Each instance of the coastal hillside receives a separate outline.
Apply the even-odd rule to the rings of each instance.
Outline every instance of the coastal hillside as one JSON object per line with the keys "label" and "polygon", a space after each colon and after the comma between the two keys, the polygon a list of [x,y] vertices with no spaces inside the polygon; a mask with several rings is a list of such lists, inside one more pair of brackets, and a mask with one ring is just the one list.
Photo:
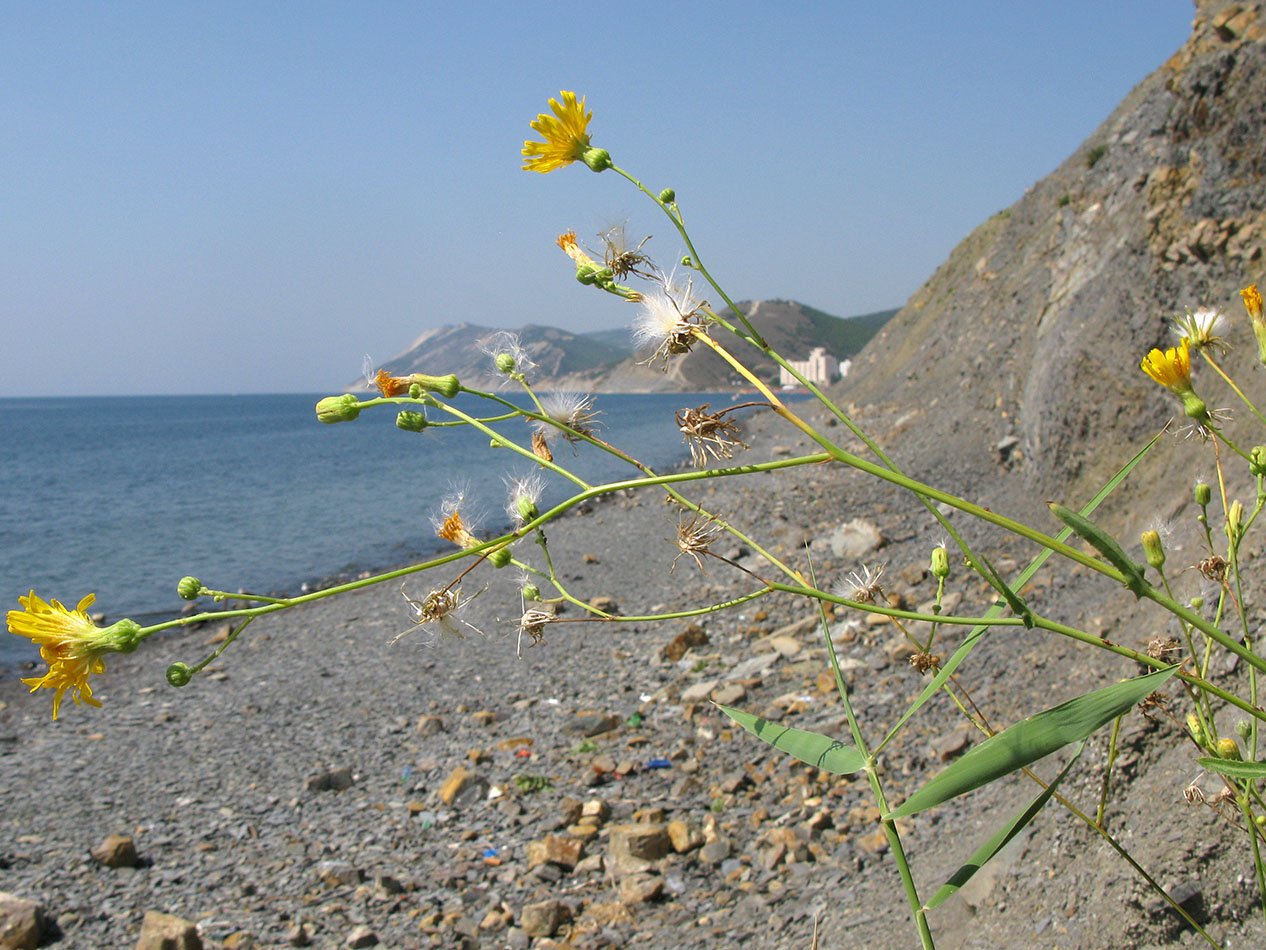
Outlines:
{"label": "coastal hillside", "polygon": [[[1228,368],[1234,377],[1260,387],[1263,372],[1238,290],[1253,282],[1266,282],[1266,43],[1262,4],[1200,3],[1188,43],[1136,87],[1076,151],[1012,205],[977,226],[866,348],[841,388],[842,397],[860,404],[896,405],[909,412],[903,439],[913,445],[937,443],[965,467],[1005,454],[1029,496],[1084,499],[1173,414],[1176,402],[1138,369],[1149,347],[1175,345],[1169,322],[1187,309],[1219,308],[1230,316]],[[1174,470],[1155,469],[1143,483],[1161,484],[1168,472],[1184,487],[1191,480],[1176,452],[1163,452]],[[1231,404],[1223,387],[1217,387],[1216,406]]]}
{"label": "coastal hillside", "polygon": [[[646,363],[649,354],[634,352],[627,328],[578,334],[552,327],[529,325],[516,331],[526,352],[538,367],[533,377],[539,389],[581,389],[597,392],[721,391],[749,386],[719,356],[701,349],[669,363],[666,373],[659,364]],[[838,359],[854,356],[897,311],[889,310],[848,318],[838,318],[791,300],[745,301],[738,304],[775,349],[792,359],[804,359],[812,348],[821,346]],[[395,376],[414,372],[453,373],[473,382],[490,380],[488,356],[481,351],[480,344],[498,332],[497,328],[465,323],[425,330],[408,348],[382,365]],[[777,366],[753,347],[738,342],[736,351],[763,379],[777,382]]]}

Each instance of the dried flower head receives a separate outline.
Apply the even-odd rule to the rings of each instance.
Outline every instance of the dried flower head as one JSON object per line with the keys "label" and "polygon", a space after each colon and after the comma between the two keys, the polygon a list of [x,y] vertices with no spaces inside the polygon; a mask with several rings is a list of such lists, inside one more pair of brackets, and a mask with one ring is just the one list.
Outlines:
{"label": "dried flower head", "polygon": [[544,142],[525,141],[522,151],[524,169],[545,173],[564,167],[583,158],[590,147],[590,136],[586,128],[593,115],[585,112],[585,98],[578,99],[573,91],[561,91],[562,103],[552,98],[548,102],[553,115],[543,113],[530,123],[531,127],[544,138]]}
{"label": "dried flower head", "polygon": [[500,330],[480,340],[478,344],[480,351],[491,359],[493,366],[493,375],[500,378],[500,386],[510,382],[526,380],[536,365],[522,345],[521,337],[517,334],[506,330]]}
{"label": "dried flower head", "polygon": [[692,556],[700,570],[704,571],[701,555],[710,554],[710,546],[722,533],[723,529],[717,522],[717,516],[705,517],[701,512],[695,511],[688,520],[683,514],[679,520],[676,542],[679,552],[674,559],[670,568],[670,574],[674,571],[677,561],[683,556]]}
{"label": "dried flower head", "polygon": [[536,608],[530,608],[523,611],[518,623],[518,638],[516,648],[517,655],[522,656],[522,638],[525,633],[530,637],[533,646],[544,643],[543,629],[547,624],[555,622],[557,619],[553,613]]}
{"label": "dried flower head", "polygon": [[650,363],[660,358],[666,370],[668,356],[689,352],[697,334],[707,322],[701,311],[707,303],[693,298],[691,282],[684,287],[674,286],[670,275],[662,288],[643,295],[640,309],[632,324],[632,333],[635,346],[639,351],[654,347],[650,356],[642,362]]}
{"label": "dried flower head", "polygon": [[[411,609],[411,621],[418,627],[427,627],[433,641],[447,639],[466,639],[463,627],[483,637],[483,632],[461,616],[482,590],[471,597],[463,599],[461,588],[445,588],[431,590],[421,602],[409,597],[402,584],[401,592]],[[389,641],[394,643],[410,632],[406,630]]]}
{"label": "dried flower head", "polygon": [[633,248],[629,245],[624,225],[619,223],[598,236],[604,241],[604,258],[606,266],[611,270],[615,278],[622,279],[632,274],[648,279],[656,279],[658,273],[651,259],[640,251],[651,238],[649,235]]}
{"label": "dried flower head", "polygon": [[506,481],[508,492],[508,498],[505,510],[516,529],[520,528],[527,522],[536,518],[539,513],[538,506],[544,490],[544,480],[538,472],[529,475],[508,477]]}
{"label": "dried flower head", "polygon": [[592,395],[575,391],[557,391],[542,397],[541,406],[547,419],[534,421],[534,429],[546,442],[560,435],[572,444],[580,442],[582,436],[593,434],[596,416],[602,414],[594,409]]}
{"label": "dried flower head", "polygon": [[1226,583],[1226,574],[1229,564],[1221,555],[1213,554],[1199,562],[1195,565],[1200,574],[1209,580],[1220,586]]}
{"label": "dried flower head", "polygon": [[723,418],[728,409],[713,413],[708,412],[710,404],[704,404],[698,407],[678,410],[676,414],[677,427],[683,434],[683,442],[689,444],[693,465],[702,466],[707,462],[709,456],[715,460],[733,458],[733,447],[749,448],[746,444],[736,437],[740,430],[737,424]]}
{"label": "dried flower head", "polygon": [[853,601],[865,604],[872,604],[883,598],[887,588],[880,582],[887,565],[881,564],[872,569],[869,565],[862,565],[861,573],[851,572],[847,578],[837,585],[837,593],[841,596]]}
{"label": "dried flower head", "polygon": [[1180,643],[1173,636],[1157,636],[1150,639],[1146,646],[1146,654],[1154,659],[1165,661],[1171,660],[1180,650]]}
{"label": "dried flower head", "polygon": [[912,653],[909,657],[909,661],[912,667],[921,675],[925,675],[930,671],[934,671],[938,670],[942,662],[942,658],[938,655],[920,651]]}
{"label": "dried flower head", "polygon": [[32,592],[17,599],[23,610],[9,610],[5,618],[11,634],[26,637],[40,647],[41,658],[48,664],[48,672],[42,676],[23,678],[22,682],[30,687],[32,693],[41,688],[54,689],[53,718],[57,718],[63,696],[68,690],[76,703],[100,707],[101,703],[93,697],[88,677],[104,672],[104,654],[112,652],[130,653],[139,644],[141,627],[127,618],[105,628],[97,627],[86,612],[96,598],[92,593],[83,597],[72,612],[56,600],[46,602]]}
{"label": "dried flower head", "polygon": [[531,440],[533,453],[544,461],[549,462],[553,462],[553,456],[548,444],[546,435],[542,430],[533,431]]}
{"label": "dried flower head", "polygon": [[1228,322],[1222,313],[1215,309],[1202,309],[1195,311],[1188,310],[1186,314],[1176,319],[1173,328],[1174,333],[1181,338],[1189,338],[1191,348],[1198,351],[1205,349],[1228,351],[1230,347],[1221,336]]}
{"label": "dried flower head", "polygon": [[438,537],[453,543],[464,549],[474,547],[480,543],[476,535],[481,517],[477,514],[473,514],[468,510],[463,514],[463,509],[467,508],[467,489],[463,487],[454,487],[442,500],[438,514],[431,516],[431,523]]}

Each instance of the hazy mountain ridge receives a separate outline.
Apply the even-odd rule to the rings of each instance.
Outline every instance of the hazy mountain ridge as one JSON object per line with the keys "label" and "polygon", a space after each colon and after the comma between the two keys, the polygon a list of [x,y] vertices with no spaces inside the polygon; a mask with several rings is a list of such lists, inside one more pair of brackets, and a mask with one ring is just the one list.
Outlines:
{"label": "hazy mountain ridge", "polygon": [[[553,327],[529,325],[514,331],[529,357],[538,365],[532,380],[539,389],[580,389],[599,392],[719,391],[750,386],[717,355],[703,347],[663,363],[647,364],[648,354],[635,354],[628,329],[606,330],[580,334]],[[856,354],[897,311],[893,309],[843,319],[790,300],[744,301],[738,304],[774,348],[789,359],[804,359],[813,347],[822,346],[839,360]],[[393,375],[454,373],[470,386],[485,385],[493,380],[489,357],[481,346],[501,330],[494,327],[465,323],[427,329],[406,349],[381,365]],[[777,381],[777,365],[753,347],[739,340],[724,342],[763,379]]]}

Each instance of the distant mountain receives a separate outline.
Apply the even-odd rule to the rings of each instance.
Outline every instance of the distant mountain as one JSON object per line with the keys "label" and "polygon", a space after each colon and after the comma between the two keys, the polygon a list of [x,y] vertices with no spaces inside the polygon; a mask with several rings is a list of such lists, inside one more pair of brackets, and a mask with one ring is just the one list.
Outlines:
{"label": "distant mountain", "polygon": [[[516,331],[525,351],[538,366],[533,378],[538,389],[580,389],[610,392],[715,391],[750,387],[720,357],[703,347],[669,361],[668,365],[644,363],[649,354],[633,354],[628,328],[578,334],[552,327],[529,325]],[[768,342],[788,359],[804,359],[813,347],[821,346],[839,360],[854,355],[898,311],[894,309],[843,320],[790,300],[746,301],[738,304]],[[489,357],[481,349],[481,344],[498,332],[498,328],[464,323],[425,330],[410,346],[381,366],[393,375],[454,373],[463,381],[476,386],[492,380]],[[724,343],[765,381],[777,381],[777,366],[755,348],[738,340]]]}

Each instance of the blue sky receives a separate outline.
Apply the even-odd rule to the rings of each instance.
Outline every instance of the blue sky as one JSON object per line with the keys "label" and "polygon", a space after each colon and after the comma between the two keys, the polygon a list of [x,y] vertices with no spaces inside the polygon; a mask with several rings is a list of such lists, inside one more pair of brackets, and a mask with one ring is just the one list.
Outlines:
{"label": "blue sky", "polygon": [[519,152],[532,119],[561,88],[587,96],[593,141],[655,190],[672,185],[701,255],[734,298],[789,297],[843,317],[902,304],[973,227],[1014,200],[1073,151],[1129,91],[1185,41],[1194,9],[1189,0],[915,3],[645,3],[638,4],[386,3],[6,3],[0,16],[0,395],[338,391],[359,373],[364,353],[384,362],[430,326],[463,321],[498,326],[546,323],[580,331],[626,325],[631,306],[578,286],[553,238],[571,228],[585,238],[620,222],[661,261],[683,251],[664,219],[623,180],[576,165],[545,175],[521,171]]}

